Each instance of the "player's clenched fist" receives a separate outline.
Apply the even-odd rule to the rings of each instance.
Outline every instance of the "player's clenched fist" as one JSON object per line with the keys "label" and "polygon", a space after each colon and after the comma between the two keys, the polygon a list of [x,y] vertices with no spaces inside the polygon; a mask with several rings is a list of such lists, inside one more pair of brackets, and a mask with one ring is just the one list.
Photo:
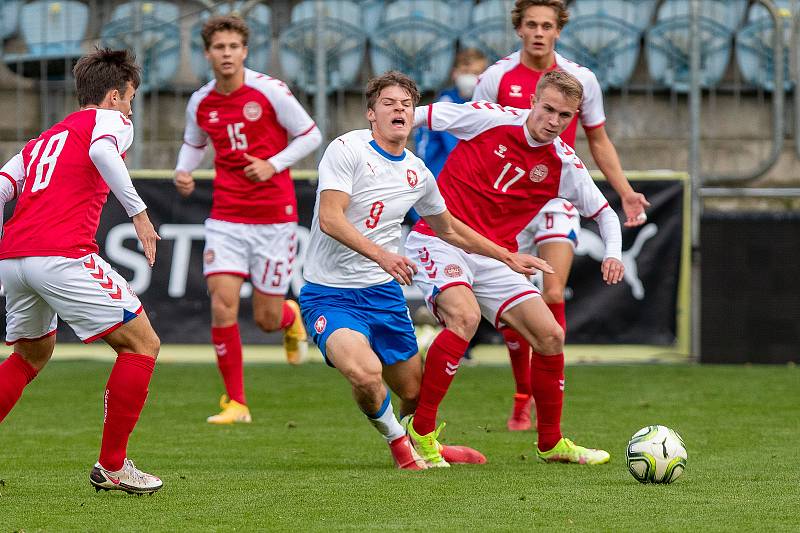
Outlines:
{"label": "player's clenched fist", "polygon": [[181,171],[176,171],[174,181],[177,190],[181,196],[188,197],[195,190],[195,181],[189,172]]}
{"label": "player's clenched fist", "polygon": [[529,275],[533,275],[536,270],[551,274],[555,272],[551,266],[545,260],[535,256],[524,254],[513,253],[508,260],[505,261],[507,265],[515,271],[522,274]]}
{"label": "player's clenched fist", "polygon": [[268,161],[257,158],[245,153],[244,157],[251,163],[244,168],[245,176],[253,182],[265,182],[272,178],[276,172],[275,167]]}
{"label": "player's clenched fist", "polygon": [[417,272],[417,268],[411,260],[404,256],[384,250],[379,256],[377,262],[382,269],[389,274],[402,285],[411,285],[412,281],[412,276]]}
{"label": "player's clenched fist", "polygon": [[622,262],[613,258],[608,258],[603,261],[601,268],[603,279],[607,284],[612,285],[622,281],[624,274],[624,266]]}

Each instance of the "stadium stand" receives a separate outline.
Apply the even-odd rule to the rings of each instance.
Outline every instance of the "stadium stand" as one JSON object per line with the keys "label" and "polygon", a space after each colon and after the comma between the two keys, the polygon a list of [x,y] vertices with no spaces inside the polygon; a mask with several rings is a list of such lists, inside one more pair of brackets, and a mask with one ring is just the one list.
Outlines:
{"label": "stadium stand", "polygon": [[513,0],[488,0],[475,5],[472,10],[469,27],[461,35],[459,41],[462,47],[477,48],[485,54],[491,63],[511,53],[519,48],[519,39],[515,33],[510,21],[510,13],[513,6]]}
{"label": "stadium stand", "polygon": [[[112,13],[111,20],[101,29],[101,41],[103,45],[115,48],[128,48],[140,52],[143,69],[142,91],[148,91],[154,88],[169,86],[178,69],[180,60],[180,40],[177,22],[179,18],[179,7],[175,4],[163,1],[152,2],[129,2],[117,6]],[[139,24],[143,31],[136,31]]]}
{"label": "stadium stand", "polygon": [[27,53],[21,54],[5,55],[4,59],[8,63],[20,63],[58,58],[78,57],[82,52],[81,44],[86,35],[89,19],[89,9],[86,4],[72,0],[53,1],[49,0],[38,0],[21,6],[19,21],[19,29],[27,49]]}
{"label": "stadium stand", "polygon": [[394,69],[400,70],[413,77],[417,82],[420,90],[434,90],[440,87],[448,80],[455,56],[457,31],[454,30],[459,19],[454,14],[454,3],[443,0],[398,0],[386,6],[382,22],[371,34],[370,58],[373,71],[379,73]]}
{"label": "stadium stand", "polygon": [[[768,91],[774,91],[775,60],[773,43],[775,27],[769,12],[762,4],[754,4],[749,10],[746,24],[737,31],[735,48],[737,64],[742,75],[747,82]],[[792,21],[791,0],[776,0],[775,4],[779,8],[782,19],[782,28],[785,47],[783,60],[784,74],[784,89],[788,91],[792,89],[794,85],[790,71],[790,54]]]}
{"label": "stadium stand", "polygon": [[17,0],[0,0],[0,51],[2,51],[2,41],[16,33],[17,29],[17,24],[21,5],[21,1]]}
{"label": "stadium stand", "polygon": [[201,13],[200,20],[191,28],[191,45],[190,60],[192,72],[203,82],[210,80],[212,75],[204,54],[205,50],[201,35],[202,26],[212,15],[238,14],[244,18],[250,29],[250,34],[248,46],[248,57],[245,64],[249,67],[260,72],[268,72],[271,65],[272,12],[269,6],[262,4],[256,4],[245,12],[246,2],[236,2],[232,4],[224,3],[216,5],[214,11],[205,11]]}
{"label": "stadium stand", "polygon": [[[326,90],[330,93],[353,86],[362,67],[367,41],[367,34],[359,26],[363,15],[362,7],[351,1],[341,0],[326,1],[323,7],[324,18],[322,22],[324,28],[322,37],[326,53]],[[317,20],[314,1],[306,0],[295,6],[292,12],[290,26],[279,36],[280,50],[280,60],[285,79],[296,85],[306,92],[311,93],[316,92],[315,75],[315,63],[317,28]]]}
{"label": "stadium stand", "polygon": [[[659,7],[655,23],[646,34],[645,47],[650,77],[655,81],[664,85],[677,92],[688,92],[690,63],[689,59],[690,41],[690,0],[665,0]],[[723,76],[728,65],[731,54],[733,33],[742,21],[748,0],[705,0],[702,6],[702,13],[698,20],[701,43],[701,68],[700,85],[704,88],[711,88],[717,86]]]}
{"label": "stadium stand", "polygon": [[570,9],[570,22],[562,31],[557,46],[558,51],[574,61],[589,68],[596,74],[603,89],[610,87],[623,87],[631,77],[638,61],[642,33],[650,19],[655,5],[655,1],[619,0],[582,0],[573,4]]}

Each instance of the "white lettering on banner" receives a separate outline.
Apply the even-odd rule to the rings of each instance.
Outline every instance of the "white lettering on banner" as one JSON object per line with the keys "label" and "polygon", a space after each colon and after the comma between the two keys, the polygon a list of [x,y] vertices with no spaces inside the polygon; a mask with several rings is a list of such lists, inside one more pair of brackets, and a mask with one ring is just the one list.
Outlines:
{"label": "white lettering on banner", "polygon": [[[205,240],[204,224],[162,224],[157,230],[162,239],[161,247],[169,240],[174,240],[167,293],[171,298],[183,298],[186,293],[189,269],[193,267],[191,255],[193,242]],[[130,281],[131,288],[138,294],[143,294],[150,288],[152,272],[139,244],[134,227],[128,222],[113,227],[107,234],[105,242],[105,251],[110,261],[115,264],[133,270],[133,277]],[[305,260],[306,250],[310,237],[310,229],[298,225],[296,232],[298,252],[294,260],[291,287],[293,294],[298,295],[305,282],[302,277],[302,267]],[[242,299],[252,296],[253,288],[249,282],[245,282],[240,292]],[[124,242],[131,239],[136,240],[138,252],[124,246]],[[200,262],[195,267],[200,268]]]}
{"label": "white lettering on banner", "polygon": [[[645,296],[645,288],[638,276],[638,266],[636,261],[646,241],[658,234],[658,228],[656,224],[651,223],[644,226],[637,235],[632,246],[627,250],[622,252],[622,260],[625,270],[623,279],[631,288],[633,297],[638,300],[643,300]],[[578,255],[587,255],[599,262],[603,261],[605,247],[600,236],[582,227],[576,253]]]}
{"label": "white lettering on banner", "polygon": [[182,298],[185,294],[191,254],[192,241],[197,240],[203,241],[205,239],[204,228],[203,224],[163,224],[157,229],[163,240],[173,239],[174,241],[168,288],[168,296],[175,298]]}
{"label": "white lettering on banner", "polygon": [[105,244],[105,252],[111,262],[129,269],[133,271],[133,277],[129,282],[131,289],[138,294],[142,294],[149,288],[151,281],[151,270],[148,261],[144,255],[128,248],[123,245],[124,241],[131,239],[136,240],[138,249],[142,250],[141,245],[138,241],[135,229],[132,223],[124,223],[111,228],[106,237]]}

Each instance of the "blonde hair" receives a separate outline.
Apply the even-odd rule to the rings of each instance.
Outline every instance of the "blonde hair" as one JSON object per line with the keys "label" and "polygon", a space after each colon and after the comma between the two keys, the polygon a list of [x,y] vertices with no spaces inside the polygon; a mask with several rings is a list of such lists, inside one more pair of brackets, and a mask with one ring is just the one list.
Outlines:
{"label": "blonde hair", "polygon": [[543,75],[537,84],[535,93],[537,102],[544,89],[551,87],[557,90],[567,98],[577,100],[578,104],[582,103],[583,95],[583,87],[580,81],[574,76],[562,70],[554,70]]}

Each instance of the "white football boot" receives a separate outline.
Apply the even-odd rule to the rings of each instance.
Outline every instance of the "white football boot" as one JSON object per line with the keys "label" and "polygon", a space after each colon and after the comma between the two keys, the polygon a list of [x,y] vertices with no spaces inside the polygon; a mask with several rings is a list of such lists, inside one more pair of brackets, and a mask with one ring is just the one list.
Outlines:
{"label": "white football boot", "polygon": [[90,482],[96,489],[96,491],[105,490],[120,490],[132,494],[142,495],[143,494],[152,494],[157,491],[162,487],[163,483],[158,477],[144,472],[136,468],[133,462],[126,458],[123,463],[122,469],[115,471],[109,471],[105,469],[98,463],[95,464],[90,474]]}

